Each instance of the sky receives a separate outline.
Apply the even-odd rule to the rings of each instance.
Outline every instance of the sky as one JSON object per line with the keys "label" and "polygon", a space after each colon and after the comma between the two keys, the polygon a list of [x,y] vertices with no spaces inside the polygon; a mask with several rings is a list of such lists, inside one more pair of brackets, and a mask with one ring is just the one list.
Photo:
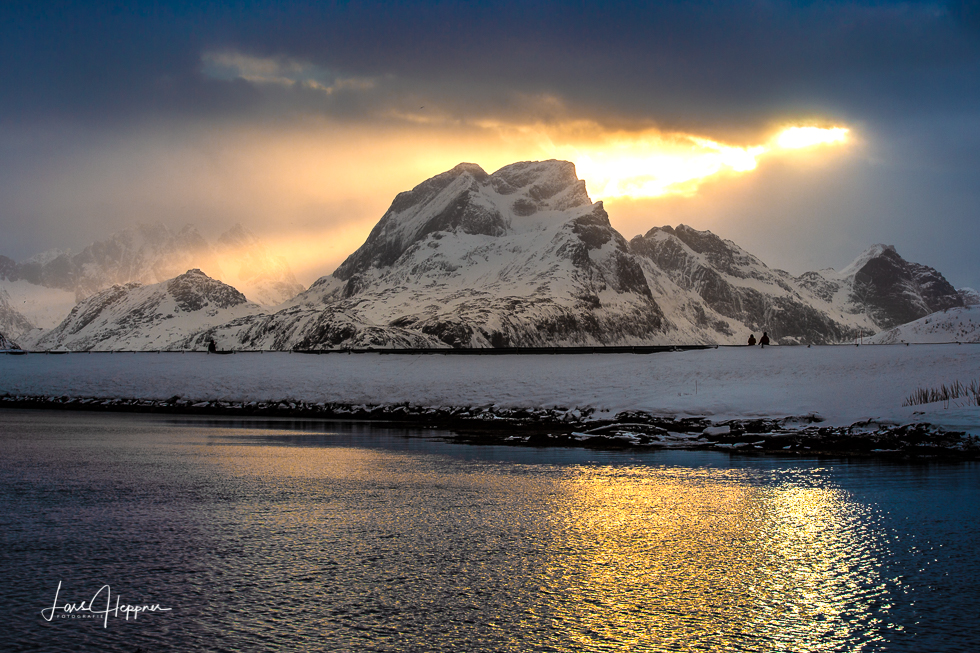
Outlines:
{"label": "sky", "polygon": [[[491,172],[513,161],[559,158],[575,162],[593,200],[603,200],[613,225],[628,239],[655,226],[685,224],[729,238],[770,265],[794,273],[845,265],[875,242],[895,245],[904,258],[938,268],[956,287],[980,286],[980,1],[939,2],[499,2],[89,2],[4,2],[0,11],[0,253],[19,261],[51,247],[77,250],[133,223],[193,224],[210,237],[240,222],[288,260],[304,285],[331,271],[361,244],[397,194],[466,160]],[[817,136],[801,147],[786,146],[786,134]]]}

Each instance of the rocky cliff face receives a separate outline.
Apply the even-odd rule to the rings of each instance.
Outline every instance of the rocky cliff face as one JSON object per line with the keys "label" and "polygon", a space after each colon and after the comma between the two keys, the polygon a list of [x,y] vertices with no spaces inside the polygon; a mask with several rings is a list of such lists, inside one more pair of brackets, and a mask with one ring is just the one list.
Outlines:
{"label": "rocky cliff face", "polygon": [[[649,260],[681,288],[692,293],[705,307],[753,333],[766,332],[777,342],[831,343],[845,341],[861,333],[874,333],[869,324],[861,320],[835,320],[819,298],[819,292],[829,293],[828,287],[813,291],[783,271],[770,269],[765,264],[730,241],[724,240],[708,231],[698,231],[684,224],[674,229],[670,227],[654,228],[642,236],[635,237],[630,244],[633,252]],[[717,329],[720,341],[725,335],[721,329]]]}
{"label": "rocky cliff face", "polygon": [[964,297],[934,268],[906,261],[890,245],[874,245],[840,274],[849,282],[850,290],[849,299],[855,308],[868,314],[880,329],[885,329],[916,320],[937,311],[965,306]]}
{"label": "rocky cliff face", "polygon": [[892,246],[876,245],[863,252],[853,263],[839,272],[832,270],[809,272],[795,278],[783,271],[771,269],[730,241],[682,225],[674,229],[669,227],[655,228],[631,241],[632,252],[650,260],[679,286],[696,294],[708,308],[743,325],[753,332],[766,331],[779,342],[821,343],[843,342],[917,319],[936,311],[964,305],[968,294],[955,289],[933,268],[905,261]]}

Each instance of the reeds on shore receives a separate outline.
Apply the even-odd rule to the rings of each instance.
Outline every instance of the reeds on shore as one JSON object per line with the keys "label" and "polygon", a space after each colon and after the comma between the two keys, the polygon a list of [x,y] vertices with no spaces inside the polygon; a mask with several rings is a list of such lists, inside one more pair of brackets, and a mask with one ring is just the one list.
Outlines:
{"label": "reeds on shore", "polygon": [[957,380],[948,385],[943,384],[935,388],[919,388],[904,400],[902,406],[913,406],[939,402],[943,402],[946,408],[952,399],[967,398],[966,406],[980,406],[980,380],[976,380],[966,384]]}

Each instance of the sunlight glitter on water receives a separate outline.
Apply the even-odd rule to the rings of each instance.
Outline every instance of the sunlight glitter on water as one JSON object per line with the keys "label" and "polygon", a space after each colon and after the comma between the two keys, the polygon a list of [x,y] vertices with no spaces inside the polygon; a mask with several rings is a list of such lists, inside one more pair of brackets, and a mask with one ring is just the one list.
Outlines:
{"label": "sunlight glitter on water", "polygon": [[[945,643],[947,650],[968,650],[975,636],[959,627],[977,604],[968,589],[979,574],[971,543],[976,530],[977,477],[963,466],[940,470],[821,465],[818,461],[743,461],[716,454],[643,454],[460,446],[400,431],[355,425],[320,427],[178,423],[142,418],[50,416],[0,424],[0,486],[7,511],[0,560],[13,611],[24,615],[4,636],[13,650],[82,644],[116,652],[173,645],[188,650],[282,649],[353,650],[749,651],[910,650]],[[102,630],[73,623],[44,624],[36,615],[59,580],[73,593],[106,581],[129,595],[142,593],[174,606],[174,612]],[[931,523],[916,511],[916,499],[938,493],[963,500],[948,507],[959,517]],[[899,535],[924,549],[930,537],[948,546],[931,570],[920,549],[898,542]],[[905,522],[889,515],[880,502],[905,511]],[[950,569],[965,576],[960,586],[950,579]]]}
{"label": "sunlight glitter on water", "polygon": [[719,470],[609,469],[583,469],[575,480],[563,484],[567,492],[553,504],[554,514],[563,516],[542,582],[555,599],[549,607],[563,624],[574,625],[576,645],[600,649],[604,642],[711,650],[763,647],[773,650],[835,650],[855,642],[870,642],[879,638],[881,615],[872,605],[884,589],[875,561],[875,534],[868,533],[867,516],[839,490],[786,485],[768,488]]}

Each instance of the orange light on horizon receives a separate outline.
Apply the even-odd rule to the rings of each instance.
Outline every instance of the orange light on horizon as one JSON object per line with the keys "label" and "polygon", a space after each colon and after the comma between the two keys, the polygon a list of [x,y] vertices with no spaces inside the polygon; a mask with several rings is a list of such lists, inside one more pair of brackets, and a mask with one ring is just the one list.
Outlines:
{"label": "orange light on horizon", "polygon": [[819,145],[842,144],[847,142],[849,129],[841,127],[826,128],[807,126],[792,126],[782,130],[766,145],[738,146],[688,134],[665,134],[654,131],[636,134],[617,134],[607,137],[600,142],[581,147],[568,146],[555,148],[555,154],[563,155],[575,162],[579,176],[585,180],[590,191],[598,199],[627,198],[653,198],[671,195],[694,196],[701,184],[713,177],[723,174],[740,174],[756,169],[762,157]]}
{"label": "orange light on horizon", "polygon": [[782,130],[774,139],[777,146],[784,149],[798,149],[825,144],[846,143],[850,130],[842,127],[827,128],[794,126]]}

